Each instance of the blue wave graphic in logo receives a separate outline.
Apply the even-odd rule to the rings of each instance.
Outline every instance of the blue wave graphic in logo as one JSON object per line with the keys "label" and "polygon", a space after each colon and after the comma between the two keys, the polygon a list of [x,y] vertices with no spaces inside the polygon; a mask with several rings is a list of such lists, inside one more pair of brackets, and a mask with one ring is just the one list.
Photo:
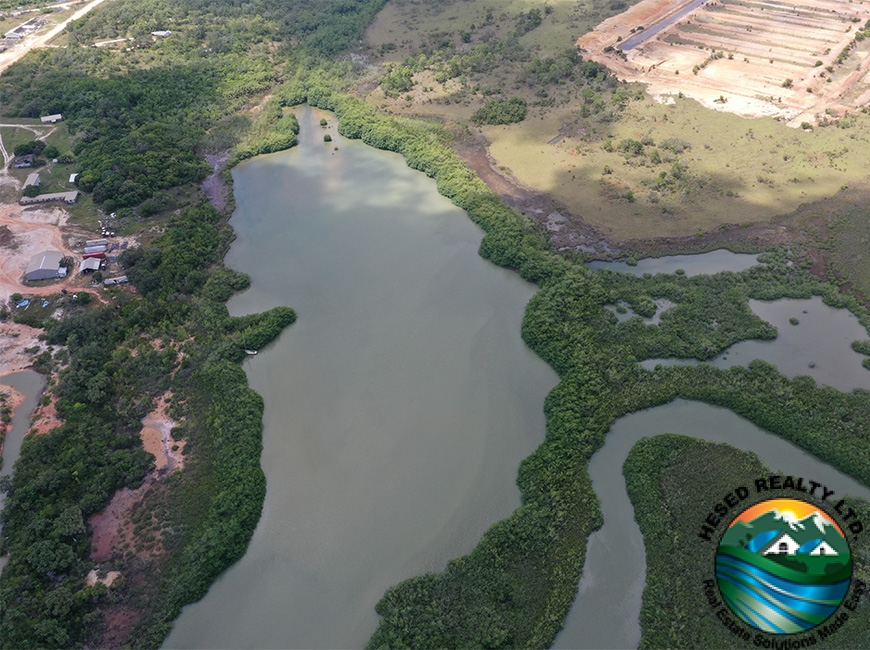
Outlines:
{"label": "blue wave graphic in logo", "polygon": [[[834,613],[849,588],[850,578],[830,580],[825,576],[797,576],[801,581],[794,580],[796,572],[785,570],[753,554],[721,548],[716,560],[716,571],[721,593],[726,602],[735,614],[748,624],[760,630],[777,634],[788,634],[802,632],[814,628]],[[762,567],[758,564],[768,564],[779,576]]]}

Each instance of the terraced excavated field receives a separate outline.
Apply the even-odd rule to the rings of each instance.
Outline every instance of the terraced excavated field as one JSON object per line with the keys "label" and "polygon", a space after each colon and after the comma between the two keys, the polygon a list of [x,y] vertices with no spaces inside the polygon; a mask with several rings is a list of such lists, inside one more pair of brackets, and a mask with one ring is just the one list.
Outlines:
{"label": "terraced excavated field", "polygon": [[585,56],[609,66],[620,78],[648,83],[652,95],[685,94],[711,107],[748,116],[776,116],[787,120],[793,126],[816,122],[862,108],[870,101],[870,26],[870,3],[827,0],[738,0],[682,1],[644,0],[618,16],[606,20],[576,43]]}

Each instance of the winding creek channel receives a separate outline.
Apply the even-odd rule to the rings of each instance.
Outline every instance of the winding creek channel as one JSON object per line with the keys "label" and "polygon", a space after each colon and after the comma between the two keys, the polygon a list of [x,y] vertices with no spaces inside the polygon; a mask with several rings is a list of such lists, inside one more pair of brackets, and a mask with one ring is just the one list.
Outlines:
{"label": "winding creek channel", "polygon": [[[518,465],[544,438],[543,401],[558,378],[520,339],[520,319],[536,288],[477,256],[481,233],[462,212],[436,192],[434,183],[396,156],[338,136],[333,115],[303,107],[298,113],[302,130],[300,145],[291,151],[250,160],[234,171],[237,210],[231,222],[238,235],[226,263],[251,275],[252,288],[230,301],[231,313],[246,314],[285,304],[296,309],[300,318],[267,351],[245,361],[250,384],[265,399],[263,468],[269,481],[263,515],[245,557],[221,576],[203,600],[185,608],[164,646],[168,648],[361,648],[378,624],[374,607],[387,588],[409,577],[443,569],[447,561],[470,551],[485,530],[520,505],[515,480]],[[694,402],[679,401],[617,420],[589,469],[604,512],[604,526],[592,536],[577,599],[555,646],[561,648],[629,648],[640,641],[638,617],[645,576],[644,547],[625,488],[621,467],[630,449],[642,437],[672,431],[753,451],[772,468],[820,477],[846,493],[870,498],[868,489],[727,410]],[[756,263],[755,257],[715,253],[706,261],[745,268]],[[703,255],[660,264],[702,264]],[[330,121],[327,130],[318,125],[322,116]]]}
{"label": "winding creek channel", "polygon": [[635,648],[640,640],[639,617],[646,570],[644,545],[626,489],[622,469],[629,452],[640,439],[664,433],[675,433],[715,442],[723,442],[755,453],[769,467],[796,476],[809,476],[837,487],[841,493],[870,499],[870,489],[779,437],[764,430],[726,409],[692,401],[676,400],[669,404],[628,415],[616,421],[607,435],[604,446],[591,458],[589,469],[594,489],[600,500],[604,522],[603,527],[590,536],[586,561],[576,600],[553,647],[563,649],[580,649]]}
{"label": "winding creek channel", "polygon": [[[0,384],[11,387],[23,395],[24,399],[21,405],[13,412],[12,427],[7,433],[3,446],[3,463],[0,469],[0,478],[11,474],[15,463],[19,457],[23,439],[31,424],[31,417],[36,407],[45,383],[43,376],[31,370],[23,370],[0,377]],[[6,561],[5,557],[0,557],[0,572],[5,565]],[[0,492],[0,509],[2,509],[4,497]]]}

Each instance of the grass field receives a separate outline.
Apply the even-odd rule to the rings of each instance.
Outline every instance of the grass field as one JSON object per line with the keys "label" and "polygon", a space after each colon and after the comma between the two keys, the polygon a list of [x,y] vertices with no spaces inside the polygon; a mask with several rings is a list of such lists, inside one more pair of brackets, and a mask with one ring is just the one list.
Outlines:
{"label": "grass field", "polygon": [[[750,119],[707,109],[689,98],[670,98],[671,104],[661,104],[644,95],[642,84],[626,87],[632,99],[620,113],[613,110],[612,89],[596,87],[603,95],[607,110],[594,114],[584,109],[583,86],[556,80],[543,87],[527,81],[527,72],[534,59],[557,55],[571,46],[575,39],[607,17],[621,12],[631,3],[511,1],[478,0],[426,3],[416,0],[389,2],[366,35],[376,63],[396,64],[422,52],[433,62],[414,74],[415,85],[406,92],[389,94],[378,88],[369,94],[368,101],[397,114],[428,115],[467,126],[473,113],[492,97],[522,97],[529,105],[528,117],[518,125],[482,127],[497,166],[530,188],[550,193],[576,214],[615,240],[683,236],[707,232],[722,224],[757,224],[790,214],[800,206],[837,195],[844,188],[868,185],[865,161],[870,157],[869,116],[853,113],[835,125],[807,130],[791,128],[771,118]],[[481,43],[512,38],[521,45],[520,53],[443,82],[435,78],[445,59],[466,53]],[[517,16],[533,8],[553,7],[537,27],[516,39]],[[639,155],[629,155],[617,149],[623,140],[648,141]],[[668,139],[684,140],[689,147],[679,154],[660,147]],[[602,148],[610,140],[613,151]]]}
{"label": "grass field", "polygon": [[[845,186],[866,185],[868,171],[864,162],[870,157],[869,116],[853,116],[850,128],[828,127],[809,131],[795,130],[770,118],[748,119],[703,108],[693,100],[679,98],[667,106],[647,99],[631,102],[618,122],[598,123],[576,117],[573,105],[554,111],[546,117],[508,126],[485,127],[484,132],[492,144],[491,152],[497,163],[509,169],[521,183],[552,193],[574,212],[616,239],[679,236],[709,230],[722,223],[746,224],[764,222],[796,210],[800,205],[837,194]],[[654,143],[635,156],[618,151],[619,144],[625,140],[644,141]],[[691,146],[678,155],[659,146],[669,139],[680,139]],[[682,165],[682,179],[674,176],[674,163]],[[561,131],[570,133],[555,144],[549,144]],[[602,148],[609,139],[614,151]],[[605,175],[605,165],[613,172]]]}
{"label": "grass field", "polygon": [[850,205],[845,209],[837,211],[831,220],[830,255],[831,266],[836,275],[849,284],[862,295],[866,302],[870,297],[870,220],[868,216],[866,199],[863,203]]}
{"label": "grass field", "polygon": [[608,2],[600,0],[442,0],[390,0],[367,32],[367,42],[377,49],[388,43],[394,44],[397,48],[385,56],[384,61],[400,61],[405,55],[424,50],[434,42],[443,42],[449,39],[458,44],[461,40],[461,32],[474,32],[471,43],[487,38],[506,36],[515,26],[515,16],[533,9],[551,8],[540,26],[520,38],[524,45],[538,49],[542,55],[551,54],[572,46],[578,35],[590,30],[606,17],[617,14],[629,4],[619,0]]}
{"label": "grass field", "polygon": [[[446,59],[467,53],[477,46],[499,41],[515,41],[518,47],[510,56],[504,56],[485,70],[443,82],[437,82],[430,66],[414,75],[415,87],[391,99],[379,88],[368,96],[369,101],[393,112],[436,116],[464,122],[495,93],[521,97],[533,104],[547,98],[547,103],[564,104],[570,94],[566,88],[551,88],[544,94],[535,95],[536,90],[521,82],[523,71],[534,58],[551,57],[572,49],[577,36],[590,30],[602,20],[617,14],[636,0],[508,0],[504,2],[497,0],[393,0],[386,5],[365,35],[373,62],[382,65],[396,65],[411,55],[426,53],[432,59]],[[526,33],[516,37],[519,17],[533,10],[541,11],[541,24]]]}

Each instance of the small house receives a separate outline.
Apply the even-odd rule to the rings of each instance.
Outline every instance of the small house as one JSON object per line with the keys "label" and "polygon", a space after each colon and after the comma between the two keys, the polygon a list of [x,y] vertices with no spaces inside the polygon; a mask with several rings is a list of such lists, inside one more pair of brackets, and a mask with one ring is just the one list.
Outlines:
{"label": "small house", "polygon": [[119,276],[119,277],[107,279],[104,280],[104,286],[110,286],[120,284],[128,282],[127,276]]}
{"label": "small house", "polygon": [[43,116],[39,118],[43,124],[53,124],[64,120],[62,114],[53,114],[51,115]]}
{"label": "small house", "polygon": [[30,168],[33,166],[34,154],[28,154],[21,156],[16,156],[13,162],[14,168]]}
{"label": "small house", "polygon": [[815,556],[837,556],[838,554],[836,550],[831,547],[828,543],[823,540],[811,551],[810,550],[810,555]]}
{"label": "small house", "polygon": [[167,37],[172,34],[172,32],[168,30],[157,30],[159,31],[155,31],[151,32],[151,35],[158,37],[163,37],[163,38]]}
{"label": "small house", "polygon": [[35,172],[28,175],[24,183],[23,187],[26,188],[30,186],[40,186],[40,177],[38,172]]}
{"label": "small house", "polygon": [[79,267],[79,272],[83,274],[93,272],[99,270],[101,264],[101,260],[97,258],[87,258],[82,261]]}
{"label": "small house", "polygon": [[761,554],[766,556],[774,554],[783,555],[795,555],[801,546],[787,533],[784,532],[777,536],[762,550]]}
{"label": "small house", "polygon": [[69,178],[69,183],[71,184],[75,184],[77,179],[79,175],[79,173],[72,173]]}

